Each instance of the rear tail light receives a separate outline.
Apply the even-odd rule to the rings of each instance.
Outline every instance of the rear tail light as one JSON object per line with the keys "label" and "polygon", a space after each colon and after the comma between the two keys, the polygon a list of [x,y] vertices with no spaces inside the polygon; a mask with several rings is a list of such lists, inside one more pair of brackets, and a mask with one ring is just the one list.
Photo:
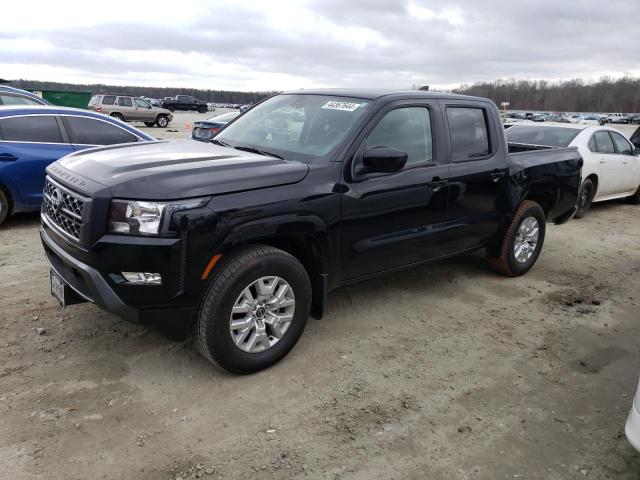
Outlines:
{"label": "rear tail light", "polygon": [[94,106],[94,110],[98,112],[101,112],[102,110],[103,109],[99,106]]}
{"label": "rear tail light", "polygon": [[222,129],[215,127],[213,127],[209,129],[211,133],[216,133],[220,131]]}

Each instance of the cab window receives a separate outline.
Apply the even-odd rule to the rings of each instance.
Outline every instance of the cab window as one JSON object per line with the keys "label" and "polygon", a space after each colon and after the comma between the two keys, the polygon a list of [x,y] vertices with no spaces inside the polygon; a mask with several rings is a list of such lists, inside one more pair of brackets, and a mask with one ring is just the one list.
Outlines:
{"label": "cab window", "polygon": [[480,108],[464,107],[447,107],[447,117],[449,125],[453,161],[463,161],[476,159],[490,155],[490,148],[487,123],[484,109]]}
{"label": "cab window", "polygon": [[433,162],[433,151],[431,126],[429,110],[425,107],[405,107],[392,110],[384,116],[365,140],[366,150],[378,147],[389,147],[407,153],[407,167]]}

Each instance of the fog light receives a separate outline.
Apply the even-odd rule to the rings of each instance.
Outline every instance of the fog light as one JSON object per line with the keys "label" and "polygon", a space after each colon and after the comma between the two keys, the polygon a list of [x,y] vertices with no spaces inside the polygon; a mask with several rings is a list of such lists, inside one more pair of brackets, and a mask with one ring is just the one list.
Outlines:
{"label": "fog light", "polygon": [[121,272],[122,275],[128,283],[135,284],[161,285],[162,281],[161,274],[157,273],[135,272]]}

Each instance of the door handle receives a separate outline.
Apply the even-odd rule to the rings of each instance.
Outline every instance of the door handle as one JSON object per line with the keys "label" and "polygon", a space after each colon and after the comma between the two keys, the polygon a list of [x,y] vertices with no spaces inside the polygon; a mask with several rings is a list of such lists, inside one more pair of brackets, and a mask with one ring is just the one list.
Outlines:
{"label": "door handle", "polygon": [[444,179],[444,180],[439,177],[435,176],[437,177],[433,177],[432,181],[426,183],[426,186],[431,188],[438,189],[443,186],[445,186],[448,182],[448,180]]}
{"label": "door handle", "polygon": [[490,176],[493,182],[495,183],[505,176],[505,172],[493,172],[495,173],[491,173]]}
{"label": "door handle", "polygon": [[0,154],[0,161],[14,161],[18,160],[18,157],[12,154],[8,153],[2,153],[4,154]]}

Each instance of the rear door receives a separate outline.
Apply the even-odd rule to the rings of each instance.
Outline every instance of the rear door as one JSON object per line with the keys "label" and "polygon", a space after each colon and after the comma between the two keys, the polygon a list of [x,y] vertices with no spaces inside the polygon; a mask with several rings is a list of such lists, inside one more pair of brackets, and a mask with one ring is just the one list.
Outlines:
{"label": "rear door", "polygon": [[134,142],[142,140],[132,133],[125,129],[108,121],[90,117],[63,115],[62,119],[65,129],[75,150],[81,150],[89,147]]}
{"label": "rear door", "polygon": [[449,214],[455,221],[455,226],[450,230],[446,240],[453,250],[460,251],[478,246],[488,240],[497,230],[501,215],[505,210],[506,206],[498,204],[501,198],[506,198],[505,192],[508,180],[508,157],[505,148],[504,133],[493,117],[493,109],[491,104],[482,102],[469,102],[458,100],[442,100],[441,104],[445,112],[445,116],[448,126],[448,151],[451,159],[449,193]]}
{"label": "rear door", "polygon": [[74,151],[72,146],[64,140],[58,123],[59,119],[57,115],[20,115],[0,118],[0,176],[13,185],[19,195],[21,203],[28,208],[36,208],[41,205],[46,166],[65,155]]}
{"label": "rear door", "polygon": [[[342,199],[341,248],[342,266],[341,279],[346,281],[440,256],[442,244],[439,240],[446,229],[447,186],[448,168],[444,145],[436,140],[443,137],[443,127],[439,107],[435,101],[419,100],[393,102],[382,108],[372,119],[352,146],[345,169],[345,192]],[[388,147],[408,153],[407,163],[402,170],[391,173],[359,173],[364,152],[375,147]]]}
{"label": "rear door", "polygon": [[134,106],[132,97],[123,96],[119,96],[116,101],[117,107],[117,111],[121,112],[124,117],[124,120],[129,121],[134,120],[138,120],[136,117],[136,112]]}

